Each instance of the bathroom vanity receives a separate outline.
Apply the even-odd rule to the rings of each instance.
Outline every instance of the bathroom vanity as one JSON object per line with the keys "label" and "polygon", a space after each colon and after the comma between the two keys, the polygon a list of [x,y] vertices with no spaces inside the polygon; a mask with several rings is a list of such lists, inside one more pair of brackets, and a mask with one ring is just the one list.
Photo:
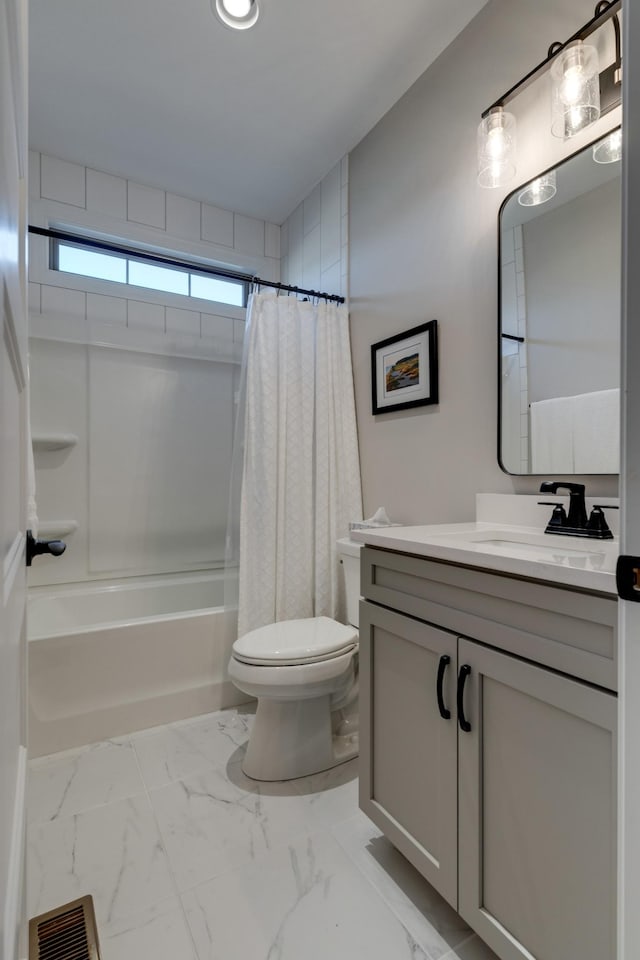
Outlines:
{"label": "bathroom vanity", "polygon": [[480,523],[391,529],[357,534],[363,540],[360,633],[361,774],[360,807],[503,960],[611,960],[615,957],[616,793],[616,637],[617,603],[614,572],[618,546],[543,535],[543,528]]}

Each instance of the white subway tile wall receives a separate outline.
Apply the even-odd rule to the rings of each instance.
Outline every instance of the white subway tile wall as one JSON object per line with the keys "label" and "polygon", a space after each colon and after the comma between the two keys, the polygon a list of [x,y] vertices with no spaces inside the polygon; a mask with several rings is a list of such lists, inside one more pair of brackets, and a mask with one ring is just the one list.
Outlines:
{"label": "white subway tile wall", "polygon": [[[29,151],[29,193],[32,201],[47,200],[85,210],[99,218],[108,217],[111,229],[115,220],[124,221],[118,236],[124,239],[128,237],[126,223],[138,224],[166,232],[168,239],[179,239],[231,248],[240,255],[231,259],[242,270],[242,255],[252,257],[246,272],[263,273],[256,268],[255,259],[265,259],[264,273],[270,280],[280,279],[273,274],[281,255],[280,226],[247,216],[204,202],[170,193],[157,188],[93,169],[65,160]],[[69,227],[74,224],[74,213],[71,208],[65,218]],[[99,230],[83,218],[77,225]],[[315,204],[319,212],[320,192],[318,186]],[[175,250],[176,244],[166,244]]]}
{"label": "white subway tile wall", "polygon": [[127,219],[127,182],[121,178],[90,169],[86,170],[87,210],[97,213],[125,220]]}
{"label": "white subway tile wall", "polygon": [[[222,338],[233,342],[234,338],[234,322],[233,318],[201,313],[201,329],[202,337]],[[244,322],[242,326],[244,330]]]}
{"label": "white subway tile wall", "polygon": [[348,157],[344,157],[310,193],[280,228],[280,267],[282,280],[290,284],[348,297]]}
{"label": "white subway tile wall", "polygon": [[202,204],[202,211],[201,234],[203,240],[230,247],[234,247],[234,217],[232,212],[209,204]]}
{"label": "white subway tile wall", "polygon": [[86,311],[86,294],[81,291],[54,286],[43,285],[41,293],[41,311],[48,314],[64,316],[84,316]]}
{"label": "white subway tile wall", "polygon": [[41,313],[41,285],[33,282],[29,282],[28,287],[28,299],[29,311],[35,313]]}
{"label": "white subway tile wall", "polygon": [[[43,521],[66,516],[79,522],[64,558],[56,564],[43,562],[32,571],[32,584],[80,581],[102,575],[113,560],[99,553],[113,525],[104,515],[102,497],[113,494],[138,552],[129,551],[127,573],[143,574],[203,566],[197,550],[207,549],[224,528],[227,506],[228,458],[219,453],[230,449],[234,410],[232,398],[245,329],[244,308],[195,300],[173,293],[117,285],[113,282],[50,270],[47,239],[29,236],[29,304],[33,319],[31,349],[35,387],[32,406],[35,429],[41,432],[66,430],[78,434],[78,444],[50,470],[50,459],[37,458],[38,507]],[[61,225],[72,232],[92,232],[128,243],[148,245],[183,256],[226,265],[242,272],[272,280],[280,279],[280,226],[53,157],[30,152],[30,222],[38,226]],[[136,462],[136,477],[143,459],[158,455],[164,471],[147,466],[143,481],[145,502],[157,517],[179,517],[183,535],[166,537],[162,555],[150,550],[157,532],[145,510],[132,508],[137,486],[127,481],[118,491],[100,485],[100,462]],[[197,464],[210,453],[212,462],[190,472],[185,482],[194,486],[178,505],[169,503],[172,487],[162,475],[184,463]],[[125,370],[131,370],[129,401],[109,391]],[[110,444],[118,449],[127,441],[136,449],[135,459],[107,449]],[[104,417],[104,431],[89,428],[89,410]],[[174,429],[196,415],[204,419],[194,431]],[[140,417],[148,417],[142,434],[155,440],[139,445]],[[96,371],[109,362],[109,374],[101,388]],[[223,491],[218,509],[210,500],[213,488]],[[212,434],[212,443],[201,444],[204,428]],[[120,404],[118,416],[114,413],[114,396]]]}
{"label": "white subway tile wall", "polygon": [[160,332],[165,332],[165,307],[158,304],[150,303],[142,301],[128,300],[127,321],[127,325],[132,329],[145,329]]}
{"label": "white subway tile wall", "polygon": [[200,336],[200,315],[198,312],[171,307],[166,307],[166,334],[182,334],[186,333],[198,337]]}
{"label": "white subway tile wall", "polygon": [[86,310],[87,319],[91,322],[105,322],[122,326],[126,326],[127,322],[127,300],[123,298],[106,295],[87,293]]}
{"label": "white subway tile wall", "polygon": [[63,160],[43,155],[41,159],[41,197],[79,207],[86,207],[86,186],[85,167]]}
{"label": "white subway tile wall", "polygon": [[321,224],[319,223],[304,237],[303,258],[303,267],[302,286],[309,289],[320,290],[321,261]]}
{"label": "white subway tile wall", "polygon": [[303,202],[304,232],[305,236],[318,226],[319,226],[321,218],[321,184],[318,184]]}
{"label": "white subway tile wall", "polygon": [[280,227],[274,224],[266,222],[265,225],[265,256],[271,258],[280,259]]}
{"label": "white subway tile wall", "polygon": [[244,253],[255,256],[264,256],[265,248],[265,222],[236,214],[234,216],[234,245],[236,249]]}
{"label": "white subway tile wall", "polygon": [[131,221],[155,227],[164,230],[166,225],[165,192],[155,188],[128,181],[127,186],[127,218]]}
{"label": "white subway tile wall", "polygon": [[325,271],[340,261],[341,245],[340,241],[341,229],[341,197],[340,166],[338,163],[321,183],[321,211],[320,215],[321,235],[321,272]]}
{"label": "white subway tile wall", "polygon": [[167,232],[178,237],[191,240],[201,240],[201,205],[196,201],[169,193],[166,194],[166,226]]}

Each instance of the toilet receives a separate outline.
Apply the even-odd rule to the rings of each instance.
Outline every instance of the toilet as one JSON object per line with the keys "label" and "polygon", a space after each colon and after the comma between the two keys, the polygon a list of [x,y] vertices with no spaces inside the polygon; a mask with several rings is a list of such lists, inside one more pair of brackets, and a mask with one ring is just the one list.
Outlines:
{"label": "toilet", "polygon": [[336,542],[346,596],[348,625],[323,617],[282,621],[253,630],[234,641],[228,674],[237,688],[259,700],[242,768],[246,775],[257,780],[270,781],[294,779],[328,769],[355,757],[358,753],[357,700],[358,609],[360,593],[360,545],[346,538]]}

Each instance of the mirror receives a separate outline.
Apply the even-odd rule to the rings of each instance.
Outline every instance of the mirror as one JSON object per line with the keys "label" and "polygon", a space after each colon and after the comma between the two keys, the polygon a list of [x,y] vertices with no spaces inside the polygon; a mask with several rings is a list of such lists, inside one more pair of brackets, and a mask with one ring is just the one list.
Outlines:
{"label": "mirror", "polygon": [[522,185],[503,202],[499,217],[500,253],[499,337],[500,341],[499,429],[499,464],[505,472],[518,475],[602,474],[619,473],[620,302],[621,244],[621,162],[611,159],[619,129],[592,144],[528,184]]}

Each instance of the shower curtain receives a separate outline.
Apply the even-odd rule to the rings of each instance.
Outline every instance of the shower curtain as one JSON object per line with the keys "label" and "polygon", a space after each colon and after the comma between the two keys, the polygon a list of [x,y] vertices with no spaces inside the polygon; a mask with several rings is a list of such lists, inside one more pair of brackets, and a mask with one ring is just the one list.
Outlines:
{"label": "shower curtain", "polygon": [[363,517],[347,309],[331,303],[311,303],[268,292],[252,295],[249,306],[238,417],[245,436],[236,431],[236,452],[241,451],[241,487],[233,491],[239,514],[238,635],[278,620],[319,616],[342,617],[345,603],[340,591],[335,549],[336,538],[348,535],[349,521]]}

